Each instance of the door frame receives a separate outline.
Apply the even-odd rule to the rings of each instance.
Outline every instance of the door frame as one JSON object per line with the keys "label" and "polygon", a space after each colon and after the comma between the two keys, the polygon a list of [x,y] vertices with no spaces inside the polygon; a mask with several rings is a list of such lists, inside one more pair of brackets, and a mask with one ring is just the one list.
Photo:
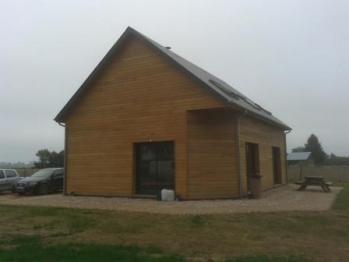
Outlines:
{"label": "door frame", "polygon": [[249,152],[248,147],[254,148],[253,149],[254,156],[253,157],[254,173],[253,175],[260,176],[260,163],[259,148],[259,144],[257,143],[249,142],[245,142],[245,156],[246,164],[245,162],[246,168],[246,176],[247,188],[247,192],[250,192],[251,190],[251,185],[250,187],[251,180],[250,182],[249,165],[249,158],[248,156]]}
{"label": "door frame", "polygon": [[[281,148],[277,146],[272,146],[272,157],[273,175],[273,183],[274,185],[278,185],[282,184],[282,172],[281,153]],[[275,158],[275,154],[277,153],[277,158]]]}
{"label": "door frame", "polygon": [[132,147],[133,153],[133,174],[132,179],[133,177],[132,188],[132,194],[137,197],[151,198],[155,196],[156,195],[138,194],[137,191],[137,146],[143,144],[147,144],[166,143],[170,143],[172,144],[173,152],[173,190],[176,191],[176,153],[175,140],[157,140],[155,141],[142,141],[134,142]]}

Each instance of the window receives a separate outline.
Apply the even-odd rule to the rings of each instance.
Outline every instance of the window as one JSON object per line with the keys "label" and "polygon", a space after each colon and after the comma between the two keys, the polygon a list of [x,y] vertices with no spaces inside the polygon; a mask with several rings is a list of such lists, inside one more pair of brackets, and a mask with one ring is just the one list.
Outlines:
{"label": "window", "polygon": [[62,178],[63,176],[63,170],[57,170],[53,172],[52,178]]}
{"label": "window", "polygon": [[49,178],[51,176],[53,172],[51,168],[45,168],[47,169],[42,169],[33,174],[32,177],[42,177]]}
{"label": "window", "polygon": [[9,178],[16,177],[17,175],[15,171],[11,170],[7,170],[5,171],[6,173],[6,177]]}
{"label": "window", "polygon": [[227,86],[223,85],[223,84],[216,81],[217,80],[209,79],[210,80],[208,81],[220,90],[226,94],[233,97],[234,99],[239,100],[240,96],[235,92],[234,91],[234,90]]}
{"label": "window", "polygon": [[1,179],[5,178],[4,173],[1,169],[0,171],[0,179]]}
{"label": "window", "polygon": [[161,189],[174,189],[175,185],[174,181],[174,146],[173,142],[153,142],[149,143],[135,143],[135,163],[136,181],[135,188],[136,194],[147,195],[157,195]]}
{"label": "window", "polygon": [[209,79],[208,81],[220,90],[229,96],[235,99],[235,100],[239,100],[240,99],[251,106],[255,109],[259,111],[263,111],[265,113],[269,115],[272,115],[272,113],[263,108],[259,105],[243,95],[237,91],[230,87],[226,84],[222,82],[218,82],[217,80]]}

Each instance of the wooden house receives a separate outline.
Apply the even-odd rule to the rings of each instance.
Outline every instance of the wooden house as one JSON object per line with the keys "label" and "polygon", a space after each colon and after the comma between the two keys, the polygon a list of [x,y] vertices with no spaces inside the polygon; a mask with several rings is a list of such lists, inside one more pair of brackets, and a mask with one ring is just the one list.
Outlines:
{"label": "wooden house", "polygon": [[290,128],[266,110],[223,81],[174,53],[170,49],[159,44],[129,27],[123,34],[56,117],[56,121],[65,127],[65,186],[64,190],[66,194],[133,197],[154,196],[163,188],[174,189],[178,197],[185,200],[197,199],[237,198],[245,195],[249,190],[249,177],[260,174],[263,190],[286,182],[286,145],[285,134]]}

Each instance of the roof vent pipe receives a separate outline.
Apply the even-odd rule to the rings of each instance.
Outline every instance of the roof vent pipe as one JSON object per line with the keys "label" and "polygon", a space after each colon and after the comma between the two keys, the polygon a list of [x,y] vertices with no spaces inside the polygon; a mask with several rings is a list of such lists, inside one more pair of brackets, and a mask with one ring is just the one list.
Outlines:
{"label": "roof vent pipe", "polygon": [[172,48],[170,46],[166,46],[166,49],[170,50]]}

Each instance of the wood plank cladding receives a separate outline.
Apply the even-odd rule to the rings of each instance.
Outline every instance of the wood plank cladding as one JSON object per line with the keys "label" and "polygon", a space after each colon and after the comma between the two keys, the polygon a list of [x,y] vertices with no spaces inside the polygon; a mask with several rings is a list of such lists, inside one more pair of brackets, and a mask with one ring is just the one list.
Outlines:
{"label": "wood plank cladding", "polygon": [[188,197],[191,199],[197,199],[206,198],[210,199],[221,198],[234,198],[239,196],[239,183],[238,174],[236,166],[236,116],[232,111],[222,110],[199,110],[188,112],[188,154],[189,158],[188,181]]}
{"label": "wood plank cladding", "polygon": [[[187,110],[217,108],[224,107],[222,101],[212,95],[195,81],[179,70],[139,39],[130,38],[123,45],[118,53],[114,56],[106,67],[92,83],[67,117],[66,124],[69,129],[67,140],[68,153],[67,158],[67,193],[74,193],[84,195],[128,196],[134,196],[134,162],[133,147],[135,142],[160,141],[173,141],[175,145],[175,175],[176,193],[185,200],[189,197],[188,185],[195,191],[193,182],[197,179],[194,171],[192,181],[188,183],[187,116]],[[202,191],[197,191],[196,196],[206,197]],[[222,196],[228,196],[227,188],[223,188]],[[227,150],[224,154],[233,154],[232,150]],[[223,160],[216,163],[227,163],[229,159]],[[232,182],[232,178],[221,177]],[[221,187],[217,184],[215,188],[219,191]],[[227,130],[222,132],[228,137]],[[226,167],[225,174],[231,169]],[[228,143],[233,143],[227,138]],[[194,160],[198,155],[194,154]],[[194,143],[192,149],[195,150]]]}
{"label": "wood plank cladding", "polygon": [[135,143],[154,142],[174,142],[174,177],[176,194],[182,199],[200,199],[235,198],[240,196],[240,174],[243,193],[247,191],[245,144],[247,142],[259,144],[260,169],[263,189],[273,188],[273,170],[272,147],[280,147],[282,182],[285,182],[285,138],[282,130],[253,118],[234,111],[232,106],[220,99],[190,75],[177,67],[141,38],[130,35],[118,48],[118,52],[109,58],[102,71],[95,75],[80,95],[78,100],[74,100],[74,107],[69,107],[69,112],[64,115],[66,126],[66,154],[65,165],[66,171],[65,192],[83,195],[120,196],[131,197],[135,195],[135,162],[134,147]]}
{"label": "wood plank cladding", "polygon": [[246,162],[246,154],[245,149],[246,143],[254,143],[258,144],[259,152],[259,160],[260,174],[262,177],[262,189],[265,190],[274,187],[273,176],[273,168],[272,147],[279,147],[281,156],[281,175],[282,183],[286,183],[286,163],[284,133],[283,131],[273,126],[264,123],[256,119],[246,116],[242,116],[240,119],[240,164],[242,179],[243,194],[247,194],[247,185]]}

